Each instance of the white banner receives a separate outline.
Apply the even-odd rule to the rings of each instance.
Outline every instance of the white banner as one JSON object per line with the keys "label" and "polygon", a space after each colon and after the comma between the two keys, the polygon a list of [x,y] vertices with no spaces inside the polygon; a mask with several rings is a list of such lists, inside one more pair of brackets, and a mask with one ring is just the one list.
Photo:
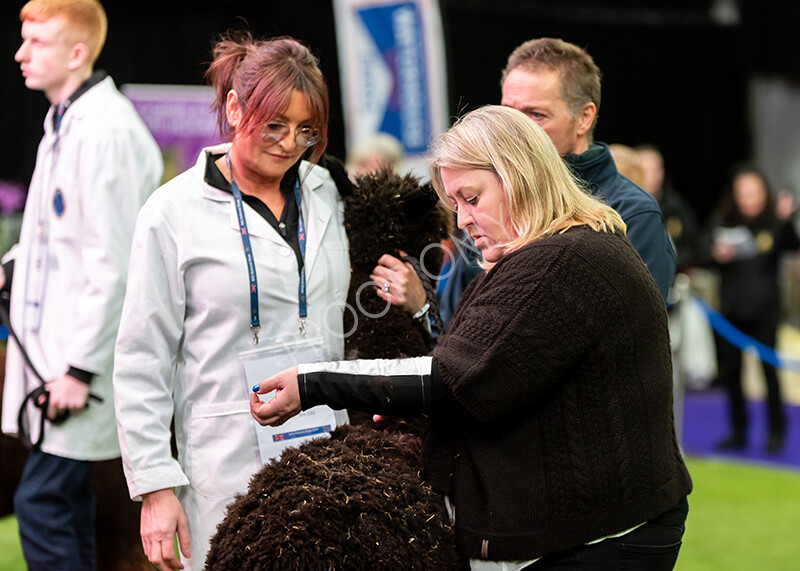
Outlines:
{"label": "white banner", "polygon": [[443,37],[438,0],[334,0],[334,4],[347,144],[348,150],[357,142],[380,132],[391,134],[402,143],[409,170],[417,170],[424,162],[424,156],[431,140],[448,127],[447,92]]}

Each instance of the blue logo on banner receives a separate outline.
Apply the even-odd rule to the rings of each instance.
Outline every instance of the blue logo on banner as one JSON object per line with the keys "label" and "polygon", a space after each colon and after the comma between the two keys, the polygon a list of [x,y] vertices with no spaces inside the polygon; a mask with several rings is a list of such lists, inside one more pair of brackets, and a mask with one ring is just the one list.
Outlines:
{"label": "blue logo on banner", "polygon": [[56,189],[53,199],[53,204],[54,210],[57,216],[61,217],[63,215],[65,208],[64,197],[62,192],[60,189]]}
{"label": "blue logo on banner", "polygon": [[401,141],[407,153],[416,154],[425,152],[430,138],[430,111],[428,107],[428,90],[423,31],[420,12],[416,3],[406,2],[360,10],[359,14],[383,58],[393,80],[392,88],[379,130],[393,135]]}

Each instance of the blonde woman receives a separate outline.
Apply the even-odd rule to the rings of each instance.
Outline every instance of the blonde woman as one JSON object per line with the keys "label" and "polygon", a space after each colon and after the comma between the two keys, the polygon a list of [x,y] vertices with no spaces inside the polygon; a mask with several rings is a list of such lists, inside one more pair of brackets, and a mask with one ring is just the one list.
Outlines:
{"label": "blonde woman", "polygon": [[457,212],[458,225],[473,237],[488,271],[476,279],[464,294],[450,328],[430,357],[393,361],[360,361],[306,365],[292,368],[253,387],[255,393],[278,392],[272,400],[262,403],[256,394],[251,396],[251,413],[261,424],[279,424],[309,406],[322,403],[392,415],[426,412],[430,420],[425,456],[426,477],[452,504],[459,547],[475,569],[616,569],[621,568],[672,569],[677,558],[688,508],[686,497],[693,486],[674,439],[670,353],[665,309],[656,284],[625,234],[625,226],[618,214],[580,188],[543,130],[517,110],[489,105],[465,116],[440,139],[433,149],[431,180],[441,199]]}

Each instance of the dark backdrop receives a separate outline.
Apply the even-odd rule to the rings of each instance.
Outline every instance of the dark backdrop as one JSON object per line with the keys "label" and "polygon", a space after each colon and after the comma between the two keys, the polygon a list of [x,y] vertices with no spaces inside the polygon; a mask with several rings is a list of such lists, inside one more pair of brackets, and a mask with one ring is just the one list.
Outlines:
{"label": "dark backdrop", "polygon": [[[781,49],[781,42],[794,35],[789,14],[773,3],[739,0],[740,25],[722,26],[709,17],[710,0],[651,0],[646,3],[630,0],[440,0],[448,62],[451,116],[483,104],[500,102],[499,75],[509,51],[526,39],[543,35],[559,37],[587,48],[604,73],[603,98],[595,136],[598,140],[633,145],[644,142],[656,144],[664,153],[669,177],[704,219],[716,201],[726,172],[733,162],[750,156],[751,148],[746,85],[754,72],[799,76],[797,51]],[[141,0],[136,2],[106,1],[110,35],[96,67],[107,69],[118,83],[201,84],[213,38],[231,27],[251,29],[256,35],[292,35],[307,42],[318,56],[332,91],[331,153],[345,155],[336,44],[331,0],[215,0]],[[19,43],[18,0],[0,1],[0,108],[2,131],[0,142],[0,179],[29,182],[47,103],[41,93],[27,91],[13,57]]]}

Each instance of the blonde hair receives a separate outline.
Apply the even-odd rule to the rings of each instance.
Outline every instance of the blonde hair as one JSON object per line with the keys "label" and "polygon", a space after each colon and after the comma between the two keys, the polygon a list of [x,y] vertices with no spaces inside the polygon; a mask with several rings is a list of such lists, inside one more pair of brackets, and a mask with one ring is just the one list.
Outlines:
{"label": "blonde hair", "polygon": [[539,239],[564,231],[573,225],[586,224],[596,231],[625,233],[626,226],[617,212],[588,193],[563,162],[550,138],[540,127],[521,112],[508,107],[491,105],[482,107],[465,115],[433,145],[430,167],[432,185],[443,202],[453,210],[455,205],[445,195],[441,172],[442,168],[489,171],[497,177],[506,199],[509,219],[515,238],[502,245],[507,253]]}
{"label": "blonde hair", "polygon": [[89,51],[89,62],[93,65],[99,56],[105,43],[107,32],[107,17],[102,5],[96,0],[31,0],[22,7],[20,14],[20,21],[36,21],[40,22],[59,17],[65,18],[70,24],[71,29],[81,32],[83,36],[80,41],[86,44]]}

